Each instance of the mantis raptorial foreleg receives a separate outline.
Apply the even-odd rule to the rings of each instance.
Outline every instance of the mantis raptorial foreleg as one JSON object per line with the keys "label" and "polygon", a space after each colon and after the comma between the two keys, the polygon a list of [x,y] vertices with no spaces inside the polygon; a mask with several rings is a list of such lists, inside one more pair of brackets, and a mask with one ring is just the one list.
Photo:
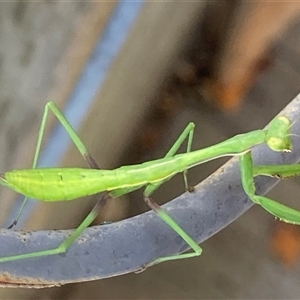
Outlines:
{"label": "mantis raptorial foreleg", "polygon": [[291,165],[270,165],[254,166],[253,169],[253,175],[256,176],[260,175],[273,177],[282,178],[287,178],[291,177],[298,176],[300,175],[300,164],[295,164]]}
{"label": "mantis raptorial foreleg", "polygon": [[266,210],[273,215],[283,221],[288,223],[300,225],[300,212],[294,209],[277,202],[264,196],[256,195],[255,192],[255,186],[253,180],[254,176],[262,175],[287,177],[294,176],[300,173],[299,165],[283,166],[273,166],[253,167],[253,163],[251,153],[250,151],[243,155],[239,158],[241,174],[241,178],[244,190],[248,196],[253,202],[262,206]]}

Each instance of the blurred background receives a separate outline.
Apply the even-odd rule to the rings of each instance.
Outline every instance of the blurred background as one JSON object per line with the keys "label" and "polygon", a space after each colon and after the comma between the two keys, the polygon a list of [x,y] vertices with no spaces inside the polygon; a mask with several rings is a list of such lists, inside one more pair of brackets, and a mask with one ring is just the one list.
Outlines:
{"label": "blurred background", "polygon": [[[53,99],[78,131],[81,138],[101,168],[114,168],[121,165],[132,164],[163,156],[189,121],[195,121],[196,127],[193,148],[198,149],[218,142],[236,134],[263,127],[300,91],[300,4],[296,2],[203,1],[199,2],[61,2],[21,2],[0,2],[0,172],[17,168],[29,168],[32,162],[38,128],[45,103]],[[131,274],[108,279],[42,290],[0,289],[0,299],[129,299],[196,298],[200,299],[245,298],[294,299],[300,294],[300,232],[298,228],[279,223],[258,207],[254,207],[232,224],[201,245],[204,250],[202,256],[187,260],[170,262],[155,266],[140,274]],[[96,201],[90,198],[69,203],[29,203],[18,227],[25,230],[75,228]],[[48,123],[40,165],[86,167],[84,161],[62,130],[56,128],[58,122],[51,116]],[[148,210],[138,192],[109,203],[98,218],[97,223],[107,220],[116,221]],[[0,216],[3,228],[11,223],[20,202],[18,195],[2,187]],[[294,202],[300,192],[299,180],[293,179],[281,183],[269,194],[272,198]],[[162,186],[153,196],[160,204],[168,201],[185,191],[180,175]],[[217,160],[189,171],[190,184],[194,185],[216,170],[225,160]]]}

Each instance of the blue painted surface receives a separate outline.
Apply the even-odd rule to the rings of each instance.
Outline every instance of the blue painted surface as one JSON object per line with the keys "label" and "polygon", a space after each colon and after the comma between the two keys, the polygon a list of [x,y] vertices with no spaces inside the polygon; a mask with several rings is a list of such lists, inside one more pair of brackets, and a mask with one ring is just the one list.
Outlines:
{"label": "blue painted surface", "polygon": [[[95,96],[99,90],[113,61],[118,54],[129,33],[132,26],[142,7],[144,1],[131,2],[125,1],[120,1],[116,6],[114,11],[103,33],[100,37],[91,56],[82,72],[77,84],[64,110],[64,114],[75,129],[78,129],[82,120],[86,114]],[[62,126],[57,125],[48,140],[45,148],[40,157],[38,164],[40,167],[55,166],[59,164],[61,158],[69,146],[70,140]],[[23,212],[17,226],[22,227],[23,222],[30,217],[30,213],[37,205],[36,201],[29,200]],[[15,217],[19,208],[23,198],[19,198],[7,219],[6,226],[10,224]]]}

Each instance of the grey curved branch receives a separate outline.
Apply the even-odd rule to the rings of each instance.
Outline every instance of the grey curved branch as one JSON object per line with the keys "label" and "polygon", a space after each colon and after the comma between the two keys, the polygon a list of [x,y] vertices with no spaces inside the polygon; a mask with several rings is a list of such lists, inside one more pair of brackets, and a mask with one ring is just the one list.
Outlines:
{"label": "grey curved branch", "polygon": [[[30,287],[38,288],[99,279],[115,276],[136,271],[142,266],[160,257],[166,256],[185,251],[188,247],[179,236],[152,212],[148,212],[129,219],[110,224],[88,228],[68,250],[66,254],[49,256],[4,263],[0,263],[0,286]],[[197,242],[201,243],[228,225],[252,206],[252,202],[248,200],[241,186],[238,167],[236,159],[232,159],[204,181],[197,185],[194,193],[185,193],[163,206],[174,218]],[[17,252],[24,253],[56,247],[71,232],[67,230],[61,231],[47,231],[27,232],[0,230],[0,257],[11,255]],[[293,152],[287,154],[271,152],[266,146],[256,147],[253,151],[254,160],[256,164],[286,164],[298,162],[300,158],[300,138],[295,138],[293,142]],[[300,122],[296,122],[300,117],[300,96],[297,96],[281,113],[291,118],[294,122],[292,130],[295,134],[300,132]],[[258,193],[264,194],[279,181],[273,178],[259,177],[257,181]]]}

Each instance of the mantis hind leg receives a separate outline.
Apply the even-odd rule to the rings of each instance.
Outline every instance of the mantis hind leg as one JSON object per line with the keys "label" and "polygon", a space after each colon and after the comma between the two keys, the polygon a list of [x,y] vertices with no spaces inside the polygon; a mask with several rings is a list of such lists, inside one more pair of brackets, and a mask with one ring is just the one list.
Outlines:
{"label": "mantis hind leg", "polygon": [[[260,205],[267,211],[273,215],[277,218],[287,223],[295,224],[300,225],[300,212],[296,210],[285,205],[279,203],[267,197],[258,195],[255,194],[255,187],[253,177],[259,175],[259,171],[261,171],[261,174],[271,176],[272,172],[276,173],[276,166],[270,166],[270,170],[266,165],[262,168],[256,167],[258,168],[253,167],[253,163],[251,153],[250,151],[245,154],[239,157],[241,176],[242,183],[244,190],[251,200],[255,203]],[[277,175],[285,176],[286,172],[290,170],[287,165],[284,169],[278,165]],[[293,174],[299,174],[293,169],[293,165],[291,165]]]}
{"label": "mantis hind leg", "polygon": [[[100,210],[106,203],[111,197],[106,192],[98,201],[92,210],[79,226],[75,229],[73,233],[60,244],[57,248],[29,253],[14,255],[7,257],[1,257],[0,262],[4,262],[11,261],[28,258],[38,257],[57,254],[66,252],[66,251],[70,246],[90,224],[94,221]],[[37,145],[36,147],[33,164],[32,168],[36,168],[37,163],[44,131],[47,117],[50,109],[57,118],[61,124],[69,134],[71,139],[74,143],[79,151],[85,159],[91,168],[99,169],[98,165],[89,153],[77,134],[70,124],[55,104],[54,102],[48,102],[45,107],[43,116],[38,135]],[[22,206],[14,223],[9,227],[11,227],[17,223],[17,221],[26,202],[27,198],[25,198],[23,202]]]}
{"label": "mantis hind leg", "polygon": [[[60,123],[68,133],[71,139],[79,151],[87,162],[91,168],[99,169],[98,165],[92,157],[88,152],[85,146],[73,128],[65,117],[53,101],[49,101],[51,102],[46,103],[40,126],[38,133],[37,143],[34,156],[32,167],[33,169],[37,167],[38,159],[40,152],[43,137],[47,119],[50,110],[54,114]],[[9,229],[16,225],[25,206],[28,199],[29,198],[25,197],[15,219],[11,225],[7,228]]]}

